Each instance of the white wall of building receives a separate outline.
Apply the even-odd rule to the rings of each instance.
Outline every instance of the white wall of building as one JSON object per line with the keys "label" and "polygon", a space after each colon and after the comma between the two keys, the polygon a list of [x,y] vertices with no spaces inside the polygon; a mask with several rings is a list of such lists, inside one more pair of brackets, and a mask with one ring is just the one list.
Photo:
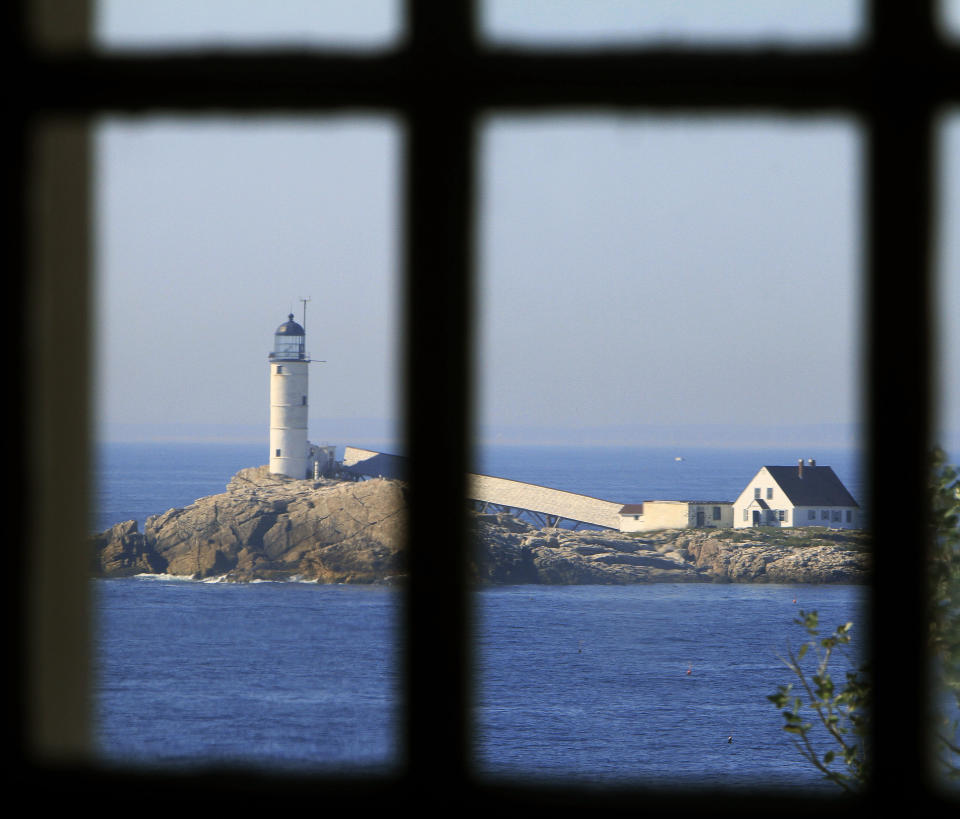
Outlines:
{"label": "white wall of building", "polygon": [[794,526],[822,526],[832,528],[840,528],[857,529],[862,528],[861,509],[854,507],[796,507],[794,515],[795,521]]}
{"label": "white wall of building", "polygon": [[[644,501],[642,515],[628,514],[620,514],[620,531],[629,532],[651,531],[661,529],[692,528],[699,527],[728,528],[733,525],[733,508],[731,503],[701,503],[686,501]],[[699,523],[698,511],[703,513],[703,522]],[[719,511],[720,518],[714,518],[714,509]]]}

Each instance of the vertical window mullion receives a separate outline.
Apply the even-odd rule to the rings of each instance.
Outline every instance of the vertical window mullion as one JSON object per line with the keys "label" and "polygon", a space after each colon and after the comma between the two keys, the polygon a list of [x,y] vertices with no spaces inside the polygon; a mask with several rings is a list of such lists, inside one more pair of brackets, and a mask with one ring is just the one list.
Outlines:
{"label": "vertical window mullion", "polygon": [[462,782],[467,773],[468,729],[469,650],[465,575],[467,547],[465,485],[467,468],[466,435],[472,408],[469,398],[470,254],[472,167],[470,111],[449,101],[426,100],[408,113],[406,222],[406,374],[406,443],[409,455],[409,504],[407,623],[407,744],[409,769],[414,781]]}
{"label": "vertical window mullion", "polygon": [[931,106],[923,99],[893,88],[889,98],[870,110],[867,185],[869,254],[868,364],[870,413],[869,452],[871,531],[874,541],[874,556],[871,657],[875,678],[874,784],[879,792],[894,780],[903,792],[915,792],[927,785],[930,738],[925,702],[929,699],[926,640],[927,500],[929,430],[929,316],[931,160]]}

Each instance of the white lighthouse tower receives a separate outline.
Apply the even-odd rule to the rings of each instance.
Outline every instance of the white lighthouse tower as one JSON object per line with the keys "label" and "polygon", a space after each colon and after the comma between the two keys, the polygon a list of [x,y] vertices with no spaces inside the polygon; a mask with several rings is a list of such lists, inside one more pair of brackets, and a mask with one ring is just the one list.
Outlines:
{"label": "white lighthouse tower", "polygon": [[270,472],[298,479],[307,478],[310,449],[308,441],[308,360],[305,348],[305,330],[290,313],[287,321],[278,327],[274,335],[274,350],[268,355],[270,371]]}

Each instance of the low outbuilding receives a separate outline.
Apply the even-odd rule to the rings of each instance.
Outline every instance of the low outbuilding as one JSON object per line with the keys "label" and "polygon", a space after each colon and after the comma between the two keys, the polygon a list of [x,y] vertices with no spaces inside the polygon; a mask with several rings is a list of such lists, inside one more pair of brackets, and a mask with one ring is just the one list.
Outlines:
{"label": "low outbuilding", "polygon": [[661,529],[692,528],[728,528],[733,526],[733,503],[729,501],[661,500],[654,500],[636,504],[623,505],[619,513],[619,529],[623,532],[651,531]]}

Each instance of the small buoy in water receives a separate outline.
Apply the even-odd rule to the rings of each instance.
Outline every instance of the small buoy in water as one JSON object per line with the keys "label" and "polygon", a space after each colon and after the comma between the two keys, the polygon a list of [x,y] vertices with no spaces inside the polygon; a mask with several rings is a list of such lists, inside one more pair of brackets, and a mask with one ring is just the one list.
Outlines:
{"label": "small buoy in water", "polygon": [[731,744],[732,742],[732,736],[731,734],[728,738],[728,744]]}
{"label": "small buoy in water", "polygon": [[794,603],[792,604],[796,604],[797,601],[795,597],[792,602]]}
{"label": "small buoy in water", "polygon": [[687,675],[690,675],[692,672],[692,667],[688,667],[688,669],[686,672]]}

